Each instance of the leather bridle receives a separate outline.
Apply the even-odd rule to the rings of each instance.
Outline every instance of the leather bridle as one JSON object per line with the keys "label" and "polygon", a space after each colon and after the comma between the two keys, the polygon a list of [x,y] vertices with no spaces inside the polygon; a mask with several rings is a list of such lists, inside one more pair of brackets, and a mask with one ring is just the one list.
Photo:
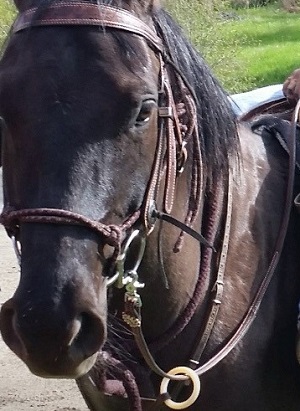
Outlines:
{"label": "leather bridle", "polygon": [[[202,190],[202,168],[201,153],[197,136],[197,116],[195,103],[183,78],[178,73],[174,74],[181,89],[182,102],[179,108],[175,103],[167,68],[166,57],[162,42],[154,30],[141,20],[126,10],[120,9],[106,5],[100,5],[83,2],[73,2],[67,3],[61,2],[50,6],[40,13],[36,7],[20,13],[13,26],[13,34],[18,33],[23,30],[43,26],[96,26],[102,29],[110,28],[127,32],[142,37],[153,50],[159,59],[160,69],[159,77],[160,101],[158,112],[159,120],[159,132],[154,162],[150,178],[141,209],[137,210],[122,225],[107,225],[67,210],[42,208],[16,210],[6,206],[0,220],[5,226],[9,234],[16,236],[18,230],[21,223],[41,223],[83,225],[98,233],[109,244],[115,247],[115,256],[120,253],[122,241],[126,238],[127,233],[138,220],[142,220],[144,235],[149,235],[157,218],[166,219],[169,223],[177,225],[184,231],[188,230],[190,235],[205,243],[205,239],[191,229],[198,212]],[[183,170],[187,155],[186,144],[192,138],[194,147],[193,173],[191,187],[191,196],[194,200],[194,206],[188,210],[186,220],[183,224],[169,216],[164,216],[171,213],[174,201],[176,178]],[[164,174],[165,178],[164,212],[155,213],[157,191]],[[188,124],[182,124],[179,118],[179,111],[184,111]]]}
{"label": "leather bridle", "polygon": [[[201,154],[198,135],[196,105],[188,85],[179,70],[175,70],[175,75],[182,99],[183,107],[175,103],[168,71],[168,57],[161,40],[154,30],[141,20],[125,10],[105,5],[99,5],[83,2],[61,2],[48,7],[37,15],[37,8],[30,9],[20,14],[13,27],[13,33],[17,34],[22,30],[40,26],[71,25],[93,26],[121,30],[142,37],[158,57],[160,66],[159,78],[160,104],[158,111],[159,123],[156,151],[150,178],[142,206],[120,225],[107,225],[66,210],[42,208],[17,210],[5,207],[0,219],[11,236],[17,236],[21,223],[40,223],[82,225],[98,233],[106,242],[115,248],[114,261],[118,261],[124,241],[128,236],[128,232],[138,225],[142,226],[143,235],[147,236],[152,230],[156,220],[160,218],[178,227],[206,245],[209,245],[202,236],[191,228],[196,219],[202,199],[204,181]],[[287,227],[291,204],[294,166],[294,150],[292,141],[289,171],[289,181],[282,224],[271,263],[255,298],[238,329],[228,343],[208,362],[195,370],[198,376],[209,370],[226,356],[243,337],[256,315],[264,294],[273,275],[282,249]],[[193,144],[192,172],[190,197],[194,200],[189,202],[194,205],[188,209],[185,222],[182,223],[170,216],[174,202],[176,178],[183,169],[187,154],[186,145],[189,141]],[[140,348],[149,366],[161,375],[172,379],[183,380],[164,373],[155,365],[140,332],[139,313],[136,314],[136,302],[129,296],[126,315],[130,317],[128,322],[132,328]],[[156,209],[156,199],[158,188],[164,178],[165,182],[163,209],[160,213]],[[206,329],[206,334],[195,351],[195,356],[199,359],[212,329]],[[187,124],[182,124],[179,112],[184,109]],[[230,227],[231,208],[228,206],[227,220]],[[222,289],[223,271],[217,283]],[[213,311],[213,323],[219,309],[214,307]],[[136,323],[130,324],[131,319],[137,319]],[[224,231],[229,236],[229,226]],[[233,196],[230,191],[228,197]],[[224,253],[226,259],[227,249]],[[216,299],[218,305],[218,292]]]}
{"label": "leather bridle", "polygon": [[[11,237],[17,238],[21,223],[57,224],[85,226],[98,234],[105,243],[114,247],[112,262],[118,269],[119,262],[124,258],[124,249],[131,240],[129,233],[136,226],[142,226],[141,232],[144,237],[150,234],[157,219],[161,219],[180,228],[182,232],[179,236],[176,247],[180,249],[184,231],[200,242],[210,246],[200,233],[193,230],[192,226],[197,217],[204,190],[204,183],[200,144],[198,133],[196,104],[191,90],[184,77],[176,67],[172,72],[172,76],[176,83],[177,92],[180,96],[180,102],[175,103],[169,75],[168,65],[169,59],[161,41],[156,32],[141,20],[125,10],[116,8],[106,5],[99,5],[83,2],[75,2],[67,3],[61,2],[50,6],[40,13],[35,7],[20,14],[14,23],[12,32],[16,35],[22,30],[45,26],[96,26],[104,30],[108,28],[128,32],[143,38],[156,55],[159,61],[159,82],[158,133],[155,155],[150,178],[145,194],[142,207],[134,212],[127,220],[120,225],[107,225],[68,210],[43,208],[25,209],[14,209],[6,205],[0,217],[0,221],[4,226]],[[179,221],[170,215],[175,199],[175,188],[177,176],[183,172],[187,157],[187,150],[186,144],[192,142],[192,170],[189,206],[184,223]],[[122,279],[123,272],[114,276],[120,286],[125,285],[128,278],[132,285],[139,284],[135,276],[137,272],[131,272]],[[156,198],[158,194],[158,189],[162,184],[164,179],[164,189],[163,208],[159,213],[156,208]],[[127,317],[123,319],[130,325],[130,305],[127,298]],[[182,376],[168,376],[172,379],[182,380]],[[148,350],[145,341],[141,352]],[[163,376],[168,375],[154,365]],[[150,363],[155,364],[150,355]],[[20,254],[20,249],[16,248]]]}

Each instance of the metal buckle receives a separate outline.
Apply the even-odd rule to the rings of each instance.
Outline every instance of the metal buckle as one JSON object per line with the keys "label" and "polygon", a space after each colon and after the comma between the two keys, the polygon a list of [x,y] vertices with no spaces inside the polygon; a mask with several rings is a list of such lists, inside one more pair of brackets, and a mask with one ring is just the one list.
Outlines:
{"label": "metal buckle", "polygon": [[159,117],[165,118],[169,118],[173,120],[174,119],[174,115],[172,107],[165,106],[163,107],[159,107],[158,112]]}
{"label": "metal buckle", "polygon": [[[126,241],[119,256],[118,256],[116,264],[116,274],[108,281],[107,286],[112,285],[114,282],[117,288],[121,288],[125,287],[131,289],[134,293],[136,289],[144,287],[144,284],[138,281],[138,275],[137,271],[141,263],[143,257],[146,244],[146,239],[145,235],[141,234],[141,230],[134,230],[130,235]],[[134,240],[139,238],[140,241],[138,254],[137,258],[133,267],[125,271],[125,263],[128,251],[130,247]]]}

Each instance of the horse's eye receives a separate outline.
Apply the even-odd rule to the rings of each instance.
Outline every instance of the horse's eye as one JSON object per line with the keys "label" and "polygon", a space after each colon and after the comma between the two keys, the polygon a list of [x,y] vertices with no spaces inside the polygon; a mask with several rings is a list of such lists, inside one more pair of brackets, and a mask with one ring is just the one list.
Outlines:
{"label": "horse's eye", "polygon": [[140,110],[136,118],[136,126],[142,126],[148,123],[150,119],[151,114],[153,109],[155,108],[156,104],[154,100],[147,100],[143,102]]}

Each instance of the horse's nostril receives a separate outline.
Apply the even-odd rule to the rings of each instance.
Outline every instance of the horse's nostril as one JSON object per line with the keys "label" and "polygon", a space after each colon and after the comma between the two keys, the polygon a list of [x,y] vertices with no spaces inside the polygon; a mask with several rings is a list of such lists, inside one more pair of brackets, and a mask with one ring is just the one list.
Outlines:
{"label": "horse's nostril", "polygon": [[15,312],[13,308],[7,304],[4,304],[1,310],[0,325],[1,332],[4,340],[5,341],[10,345],[11,344],[8,343],[12,341],[15,334],[14,329],[15,327],[13,326],[14,320],[14,316]]}
{"label": "horse's nostril", "polygon": [[21,339],[18,331],[17,318],[16,312],[14,307],[13,300],[9,300],[2,306],[0,314],[0,330],[4,341],[20,358],[24,359],[27,353],[24,345]]}
{"label": "horse's nostril", "polygon": [[85,358],[87,358],[91,356],[99,350],[104,343],[105,335],[106,334],[103,321],[97,316],[91,313],[82,312],[77,323],[81,326],[76,334],[71,343],[71,349],[75,349],[83,353]]}

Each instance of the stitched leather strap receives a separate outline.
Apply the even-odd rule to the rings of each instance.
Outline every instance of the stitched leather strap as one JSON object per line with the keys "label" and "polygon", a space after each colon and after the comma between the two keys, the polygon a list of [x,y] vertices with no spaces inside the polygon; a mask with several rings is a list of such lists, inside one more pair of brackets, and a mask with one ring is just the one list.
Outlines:
{"label": "stitched leather strap", "polygon": [[209,360],[194,371],[200,376],[211,369],[229,354],[243,338],[252,324],[257,314],[264,296],[275,273],[283,248],[285,239],[287,232],[291,210],[293,203],[294,176],[295,172],[295,156],[296,134],[297,122],[299,118],[300,106],[300,99],[295,108],[291,125],[289,138],[287,139],[289,147],[289,154],[288,175],[285,201],[282,219],[272,258],[267,271],[252,302],[239,326],[231,338],[220,351],[219,351]]}
{"label": "stitched leather strap", "polygon": [[222,300],[224,288],[224,278],[228,252],[230,236],[232,214],[233,196],[233,173],[230,169],[228,181],[228,188],[227,209],[225,227],[223,243],[220,258],[216,281],[212,290],[213,296],[209,315],[202,335],[199,342],[194,351],[189,361],[189,365],[192,369],[196,369],[197,365],[199,365],[201,357],[210,337],[214,327]]}
{"label": "stitched leather strap", "polygon": [[155,32],[141,20],[132,14],[123,9],[120,9],[106,5],[101,5],[77,2],[71,3],[62,3],[64,2],[47,7],[42,13],[37,15],[37,8],[32,8],[18,15],[13,27],[13,32],[16,33],[27,28],[35,26],[68,25],[99,26],[104,28],[108,27],[133,33],[143,37],[158,51],[162,52],[163,48],[162,42]]}

